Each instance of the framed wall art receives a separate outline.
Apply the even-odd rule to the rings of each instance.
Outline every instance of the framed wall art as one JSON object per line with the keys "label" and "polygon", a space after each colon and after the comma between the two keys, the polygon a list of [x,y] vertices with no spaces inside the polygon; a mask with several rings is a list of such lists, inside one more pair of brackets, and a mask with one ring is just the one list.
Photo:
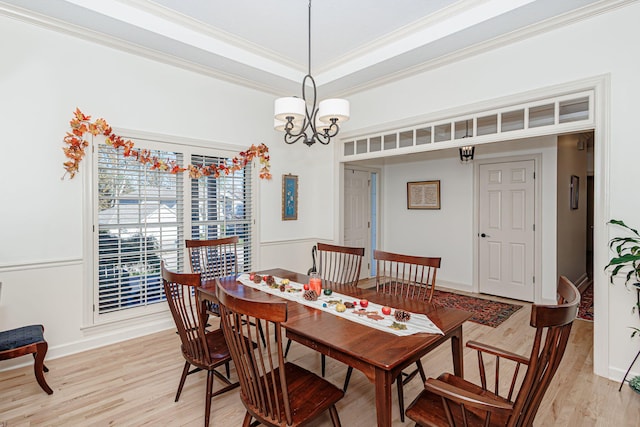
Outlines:
{"label": "framed wall art", "polygon": [[407,182],[407,209],[440,209],[440,180],[434,180],[430,181]]}
{"label": "framed wall art", "polygon": [[570,188],[570,210],[574,210],[578,209],[579,205],[579,177],[575,175],[571,175]]}
{"label": "framed wall art", "polygon": [[298,212],[298,176],[290,174],[283,175],[282,184],[282,220],[297,220]]}

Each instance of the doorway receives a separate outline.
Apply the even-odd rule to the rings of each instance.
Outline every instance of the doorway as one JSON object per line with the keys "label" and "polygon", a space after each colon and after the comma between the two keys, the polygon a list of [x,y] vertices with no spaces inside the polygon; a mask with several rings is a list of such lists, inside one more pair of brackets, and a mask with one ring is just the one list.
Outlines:
{"label": "doorway", "polygon": [[362,264],[360,278],[365,279],[375,275],[375,265],[372,258],[377,242],[377,222],[378,216],[377,201],[378,173],[374,171],[345,167],[344,174],[344,245],[354,247],[365,247],[364,260]]}

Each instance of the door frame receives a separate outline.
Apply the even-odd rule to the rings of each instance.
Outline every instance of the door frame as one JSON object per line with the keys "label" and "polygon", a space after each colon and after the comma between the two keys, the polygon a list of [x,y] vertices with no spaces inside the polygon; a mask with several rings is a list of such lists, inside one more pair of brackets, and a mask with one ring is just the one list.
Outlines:
{"label": "door frame", "polygon": [[480,242],[479,233],[479,222],[480,208],[479,204],[480,192],[480,166],[488,164],[502,163],[533,160],[535,177],[534,182],[534,222],[535,226],[534,235],[534,266],[533,270],[535,279],[533,284],[534,288],[534,301],[538,303],[542,303],[542,290],[540,285],[542,278],[542,269],[541,265],[542,255],[541,192],[541,184],[542,178],[541,173],[542,155],[538,153],[527,154],[514,156],[479,158],[474,159],[473,164],[474,193],[473,206],[474,211],[473,220],[473,232],[474,236],[473,245],[473,282],[472,284],[473,292],[479,293],[480,284],[479,273],[479,258],[480,254],[479,247]]}

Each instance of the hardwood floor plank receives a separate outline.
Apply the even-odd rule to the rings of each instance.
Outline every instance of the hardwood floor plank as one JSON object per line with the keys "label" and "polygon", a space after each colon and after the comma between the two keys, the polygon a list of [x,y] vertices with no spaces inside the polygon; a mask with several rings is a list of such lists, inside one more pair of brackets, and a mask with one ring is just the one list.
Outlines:
{"label": "hardwood floor plank", "polygon": [[[183,362],[179,340],[172,329],[144,337],[62,358],[45,361],[51,371],[45,375],[55,394],[45,395],[34,379],[32,366],[0,372],[0,421],[11,427],[30,426],[152,426],[201,426],[203,422],[206,374],[201,372],[189,376],[179,402],[174,401]],[[618,383],[593,375],[593,323],[577,320],[574,325],[567,351],[558,371],[541,405],[535,426],[636,426],[640,415],[640,396],[626,386],[618,393]],[[477,340],[502,347],[527,356],[534,331],[528,326],[530,309],[525,306],[496,328],[468,322],[464,325],[464,340]],[[343,426],[368,427],[375,425],[374,387],[360,372],[354,371],[347,394],[337,405]],[[236,390],[212,399],[212,425],[240,426],[245,413]],[[452,369],[450,345],[448,343],[422,359],[426,374],[433,377]],[[315,372],[320,372],[320,355],[294,342],[288,359]],[[327,378],[341,388],[346,372],[346,366],[327,357]],[[466,378],[478,382],[476,353],[465,349],[464,357]],[[421,391],[422,385],[418,377],[404,387],[406,405]],[[413,425],[410,420],[400,423],[395,389],[393,395],[393,426]],[[314,422],[311,427],[331,425],[327,415]],[[217,379],[214,387],[223,387]]]}

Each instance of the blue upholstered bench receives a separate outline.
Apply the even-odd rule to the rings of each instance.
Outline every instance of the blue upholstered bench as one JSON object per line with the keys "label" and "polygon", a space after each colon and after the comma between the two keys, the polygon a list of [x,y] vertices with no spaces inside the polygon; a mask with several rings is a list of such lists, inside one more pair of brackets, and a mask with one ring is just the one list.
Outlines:
{"label": "blue upholstered bench", "polygon": [[31,325],[10,330],[0,332],[0,360],[6,360],[29,354],[32,354],[34,358],[34,372],[39,385],[48,394],[52,394],[53,390],[49,386],[44,377],[44,372],[49,372],[44,363],[44,359],[48,348],[48,344],[44,339],[43,333],[44,329],[42,325]]}

